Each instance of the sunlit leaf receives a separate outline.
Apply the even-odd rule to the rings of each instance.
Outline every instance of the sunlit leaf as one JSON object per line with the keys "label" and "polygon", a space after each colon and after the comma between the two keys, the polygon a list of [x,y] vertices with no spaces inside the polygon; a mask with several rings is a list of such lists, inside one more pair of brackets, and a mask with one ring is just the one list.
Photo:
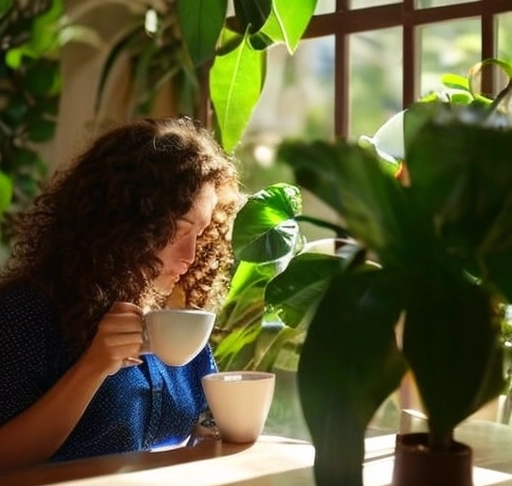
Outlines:
{"label": "sunlit leaf", "polygon": [[12,180],[8,175],[1,171],[0,172],[0,212],[4,211],[10,206],[13,194],[13,184]]}
{"label": "sunlit leaf", "polygon": [[246,33],[237,46],[227,53],[216,56],[210,74],[210,92],[222,144],[226,151],[231,152],[240,140],[243,133],[250,119],[252,113],[260,97],[265,75],[266,52],[254,50],[248,41],[248,34]]}
{"label": "sunlit leaf", "polygon": [[286,44],[287,48],[290,53],[294,52],[310,21],[316,6],[317,0],[302,0],[299,2],[292,2],[289,0],[273,0],[272,11],[260,32],[275,42],[282,42]]}
{"label": "sunlit leaf", "polygon": [[454,74],[447,73],[442,76],[441,79],[442,84],[448,88],[469,91],[469,83],[467,77],[462,76]]}
{"label": "sunlit leaf", "polygon": [[94,29],[84,25],[65,25],[59,32],[59,45],[65,45],[71,42],[77,42],[88,45],[97,49],[102,49],[106,47],[106,43],[98,32]]}

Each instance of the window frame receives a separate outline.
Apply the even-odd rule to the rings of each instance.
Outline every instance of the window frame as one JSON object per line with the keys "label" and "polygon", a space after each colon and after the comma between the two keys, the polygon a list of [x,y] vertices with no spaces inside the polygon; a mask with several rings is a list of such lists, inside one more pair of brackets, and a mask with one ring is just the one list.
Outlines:
{"label": "window frame", "polygon": [[[349,38],[351,34],[393,27],[402,27],[403,76],[402,81],[402,104],[404,108],[416,100],[419,95],[419,28],[424,25],[446,21],[473,18],[480,18],[481,34],[481,59],[495,57],[497,50],[497,28],[496,15],[512,11],[510,0],[480,0],[471,2],[425,8],[415,7],[415,0],[403,0],[403,2],[356,9],[350,9],[350,0],[336,0],[335,11],[331,13],[318,14],[313,17],[304,35],[305,39],[327,36],[334,36],[334,85],[335,89],[334,124],[335,136],[346,138],[349,132],[350,108],[349,96],[350,88],[349,63]],[[495,69],[486,69],[482,76],[482,93],[494,94]]]}

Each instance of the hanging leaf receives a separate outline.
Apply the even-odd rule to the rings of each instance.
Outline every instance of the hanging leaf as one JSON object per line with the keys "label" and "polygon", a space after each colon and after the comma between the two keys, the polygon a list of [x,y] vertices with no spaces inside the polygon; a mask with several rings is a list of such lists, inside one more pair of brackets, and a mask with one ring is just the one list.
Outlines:
{"label": "hanging leaf", "polygon": [[297,46],[307,27],[315,10],[317,0],[302,0],[299,2],[292,2],[288,0],[273,0],[272,10],[265,24],[261,30],[253,40],[255,47],[263,48],[269,45],[268,38],[275,42],[282,42],[286,45],[290,55],[296,50]]}
{"label": "hanging leaf", "polygon": [[200,65],[213,56],[224,23],[227,10],[227,0],[176,0],[177,12],[182,33],[191,58],[195,66]]}
{"label": "hanging leaf", "polygon": [[265,75],[266,53],[254,49],[248,41],[248,32],[235,47],[227,53],[217,55],[210,73],[210,93],[215,112],[222,145],[226,151],[231,152],[239,141],[248,123],[261,94]]}

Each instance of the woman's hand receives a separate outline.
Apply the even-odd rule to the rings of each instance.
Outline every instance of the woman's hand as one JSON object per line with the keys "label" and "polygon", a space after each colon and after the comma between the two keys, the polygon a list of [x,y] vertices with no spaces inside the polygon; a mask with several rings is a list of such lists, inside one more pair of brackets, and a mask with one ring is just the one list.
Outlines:
{"label": "woman's hand", "polygon": [[143,330],[142,309],[134,304],[127,302],[116,302],[100,321],[97,331],[89,347],[81,358],[105,376],[115,374],[121,367],[137,365],[141,363],[138,357],[143,339]]}

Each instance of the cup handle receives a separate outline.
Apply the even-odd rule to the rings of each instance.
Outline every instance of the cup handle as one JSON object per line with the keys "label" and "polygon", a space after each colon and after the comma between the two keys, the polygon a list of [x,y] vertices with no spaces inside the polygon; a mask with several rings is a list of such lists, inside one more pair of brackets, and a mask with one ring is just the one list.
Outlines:
{"label": "cup handle", "polygon": [[142,335],[143,341],[141,345],[139,354],[150,354],[151,352],[151,348],[149,336],[147,329],[147,325],[146,320],[144,315],[142,318],[143,328]]}

